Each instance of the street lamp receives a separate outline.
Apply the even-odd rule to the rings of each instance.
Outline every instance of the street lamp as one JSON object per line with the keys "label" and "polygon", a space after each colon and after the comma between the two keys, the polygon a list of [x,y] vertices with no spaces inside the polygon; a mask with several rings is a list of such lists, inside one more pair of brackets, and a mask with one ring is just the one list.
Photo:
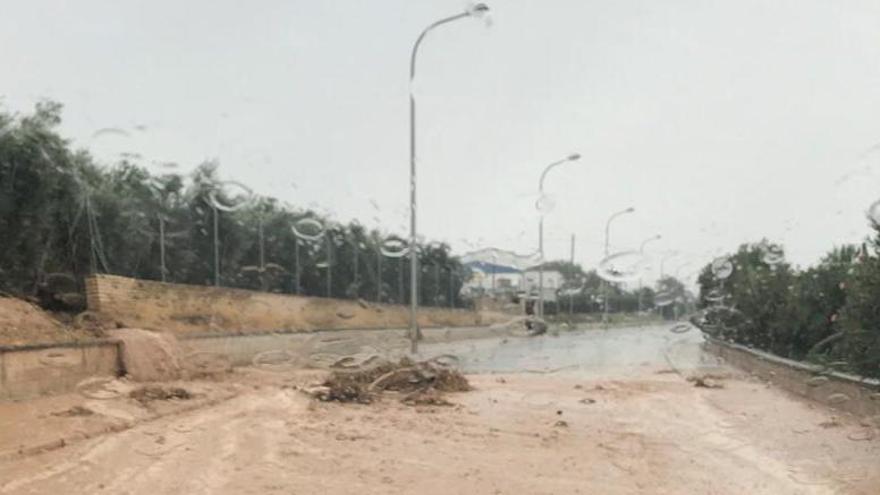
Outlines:
{"label": "street lamp", "polygon": [[[544,254],[543,231],[544,213],[539,211],[539,254],[540,258],[538,267],[539,271],[539,292],[537,306],[535,313],[538,318],[543,318],[544,314],[543,268]],[[552,163],[545,167],[539,179],[539,202],[543,200],[544,183],[545,177],[552,168],[567,162],[573,162],[580,159],[581,155],[576,152],[562,159]]]}
{"label": "street lamp", "polygon": [[438,26],[471,16],[478,17],[489,11],[489,7],[482,2],[471,7],[462,13],[438,20],[423,30],[415,42],[412,50],[410,64],[410,231],[410,262],[411,282],[410,321],[409,335],[411,344],[411,352],[415,353],[417,349],[417,341],[419,334],[417,321],[418,301],[418,259],[416,214],[417,210],[416,191],[416,109],[415,96],[412,90],[416,73],[416,63],[418,50],[424,38],[430,31]]}
{"label": "street lamp", "polygon": [[[692,264],[693,260],[688,260],[676,268],[674,274],[675,280],[682,284],[682,297],[684,297],[684,284],[680,281],[679,276],[680,271],[684,268]],[[674,318],[677,322],[678,318],[678,301],[676,300],[673,304],[673,310]]]}
{"label": "street lamp", "polygon": [[[605,231],[604,254],[606,258],[609,256],[610,229],[611,222],[616,218],[622,215],[635,212],[633,206],[626,209],[616,212],[609,217],[606,223]],[[609,308],[608,291],[608,283],[603,278],[603,301],[604,305],[603,316],[603,323],[607,325]]]}
{"label": "street lamp", "polygon": [[[640,246],[640,253],[644,255],[645,246],[649,243],[653,241],[659,240],[663,237],[659,234],[658,234],[643,241]],[[638,311],[640,315],[642,311],[642,302],[643,298],[642,291],[642,279],[640,276],[639,280],[638,299]]]}
{"label": "street lamp", "polygon": [[678,251],[672,251],[667,253],[661,258],[660,269],[660,280],[662,280],[665,274],[664,269],[665,261],[680,254]]}

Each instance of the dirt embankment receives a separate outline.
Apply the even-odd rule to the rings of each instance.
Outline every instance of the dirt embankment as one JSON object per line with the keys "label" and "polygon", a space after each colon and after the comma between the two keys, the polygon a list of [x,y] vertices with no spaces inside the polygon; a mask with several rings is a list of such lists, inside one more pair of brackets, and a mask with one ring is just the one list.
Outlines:
{"label": "dirt embankment", "polygon": [[68,322],[61,319],[27,301],[11,297],[0,297],[0,345],[19,345],[41,343],[53,343],[77,341],[99,338],[104,335],[99,325],[94,324],[86,318],[70,318]]}
{"label": "dirt embankment", "polygon": [[[126,327],[172,332],[178,336],[196,333],[248,333],[284,330],[306,332],[313,331],[376,328],[406,328],[409,323],[409,308],[403,305],[381,304],[362,300],[336,299],[279,294],[231,288],[174,284],[106,275],[97,275],[88,279],[89,308]],[[486,325],[505,320],[510,317],[490,312],[480,312],[462,309],[433,307],[422,307],[418,314],[419,324],[424,327],[435,326],[475,326]]]}

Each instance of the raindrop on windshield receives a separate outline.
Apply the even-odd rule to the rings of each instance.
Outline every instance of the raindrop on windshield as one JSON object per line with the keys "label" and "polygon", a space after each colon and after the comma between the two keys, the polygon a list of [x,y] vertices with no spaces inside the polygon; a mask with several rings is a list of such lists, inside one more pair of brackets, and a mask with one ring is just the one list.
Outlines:
{"label": "raindrop on windshield", "polygon": [[555,199],[551,196],[545,194],[538,198],[535,204],[536,209],[543,215],[550,214],[548,213],[552,212],[556,205]]}
{"label": "raindrop on windshield", "polygon": [[324,233],[324,225],[319,220],[312,218],[303,218],[294,223],[291,227],[291,229],[296,236],[300,239],[308,241],[316,241],[320,240]]}
{"label": "raindrop on windshield", "polygon": [[811,387],[817,387],[825,384],[829,382],[829,378],[825,376],[816,376],[807,380],[806,384]]}
{"label": "raindrop on windshield", "polygon": [[100,129],[92,133],[92,139],[94,139],[112,136],[125,137],[130,137],[130,134],[126,131],[124,129],[112,127]]}
{"label": "raindrop on windshield", "polygon": [[253,192],[246,186],[236,181],[222,181],[217,183],[213,189],[208,193],[208,201],[212,207],[218,210],[228,212],[236,211],[246,206],[252,202],[253,198]]}
{"label": "raindrop on windshield", "polygon": [[868,219],[875,225],[880,225],[880,199],[876,200],[869,208],[867,214]]}
{"label": "raindrop on windshield", "polygon": [[778,246],[770,244],[766,244],[762,246],[761,257],[762,261],[768,265],[772,266],[776,265],[780,263],[784,260],[784,254],[782,248]]}
{"label": "raindrop on windshield", "polygon": [[252,360],[252,365],[258,368],[267,369],[271,369],[274,367],[291,364],[295,358],[294,354],[286,350],[269,350],[256,354]]}
{"label": "raindrop on windshield", "polygon": [[685,323],[680,323],[670,328],[670,332],[678,334],[685,333],[691,330],[692,328],[691,324]]}
{"label": "raindrop on windshield", "polygon": [[599,263],[597,270],[598,276],[607,281],[612,282],[622,282],[631,281],[637,279],[643,274],[646,263],[646,259],[644,255],[637,251],[625,251],[608,256]]}
{"label": "raindrop on windshield", "polygon": [[654,305],[660,307],[671,305],[675,300],[675,295],[669,292],[658,292],[654,298]]}
{"label": "raindrop on windshield", "polygon": [[723,300],[725,296],[724,292],[719,288],[714,288],[709,291],[704,297],[706,301],[711,302],[718,302]]}
{"label": "raindrop on windshield", "polygon": [[399,258],[405,256],[409,253],[409,250],[406,242],[400,239],[391,237],[384,240],[380,247],[380,251],[384,256],[392,258]]}
{"label": "raindrop on windshield", "polygon": [[729,277],[733,272],[734,267],[731,261],[726,257],[717,258],[712,262],[711,267],[712,272],[715,278],[723,280]]}

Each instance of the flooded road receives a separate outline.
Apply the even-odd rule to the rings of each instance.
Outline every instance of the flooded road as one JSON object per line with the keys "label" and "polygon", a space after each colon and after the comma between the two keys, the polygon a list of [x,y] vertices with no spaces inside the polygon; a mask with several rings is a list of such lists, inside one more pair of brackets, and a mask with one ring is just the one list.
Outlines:
{"label": "flooded road", "polygon": [[[669,331],[670,326],[562,332],[558,336],[518,337],[423,345],[423,355],[458,354],[475,390],[447,395],[452,405],[405,406],[392,394],[368,405],[317,402],[300,391],[321,378],[316,372],[238,369],[221,384],[238,390],[237,396],[213,405],[134,424],[130,428],[76,442],[50,452],[0,460],[0,494],[250,494],[287,493],[447,495],[451,493],[497,494],[655,494],[874,495],[880,483],[880,440],[864,437],[865,428],[856,420],[799,400],[724,366],[700,350],[701,336],[694,330],[679,335]],[[31,422],[22,429],[39,430],[52,415],[33,406]],[[134,404],[82,402],[82,406],[103,414]],[[719,387],[698,387],[685,376],[710,372]],[[65,418],[71,431],[99,418]]]}
{"label": "flooded road", "polygon": [[673,324],[629,327],[600,330],[571,330],[531,337],[520,337],[500,339],[485,339],[423,346],[422,355],[428,357],[439,354],[458,355],[462,368],[468,373],[569,372],[592,376],[623,376],[642,373],[648,368],[669,368],[681,371],[718,367],[720,363],[714,356],[703,352],[701,348],[703,339],[696,327],[685,333],[670,333]]}

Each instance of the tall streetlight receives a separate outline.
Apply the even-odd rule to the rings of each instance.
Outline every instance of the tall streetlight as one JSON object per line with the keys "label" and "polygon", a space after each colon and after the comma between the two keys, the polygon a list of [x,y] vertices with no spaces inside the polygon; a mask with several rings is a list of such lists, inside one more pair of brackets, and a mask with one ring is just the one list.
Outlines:
{"label": "tall streetlight", "polygon": [[[539,206],[539,248],[538,252],[540,257],[538,269],[539,269],[539,291],[537,307],[535,312],[537,317],[543,318],[544,314],[543,268],[544,254],[544,244],[543,240],[544,222],[544,213]],[[574,153],[562,159],[554,162],[546,166],[541,175],[539,181],[539,204],[544,198],[544,181],[549,171],[555,167],[567,162],[578,161],[581,157],[579,153]]]}
{"label": "tall streetlight", "polygon": [[[609,256],[610,228],[612,221],[616,218],[622,215],[632,213],[636,210],[632,207],[627,208],[627,209],[616,212],[609,217],[606,223],[605,231],[604,254],[606,258]],[[607,324],[609,308],[608,287],[608,283],[603,278],[603,301],[604,305],[603,316],[603,323]]]}
{"label": "tall streetlight", "polygon": [[[682,284],[682,293],[681,295],[683,299],[685,295],[684,283],[680,281],[680,271],[684,268],[692,264],[693,260],[688,260],[676,268],[674,273],[675,280]],[[678,318],[678,301],[676,300],[673,304],[673,308],[674,318],[677,322]]]}
{"label": "tall streetlight", "polygon": [[[644,255],[645,246],[649,243],[653,241],[659,240],[663,237],[659,234],[644,240],[641,244],[639,252]],[[643,298],[642,291],[642,279],[640,276],[639,280],[638,297],[638,311],[640,315],[642,311],[642,302]]]}
{"label": "tall streetlight", "polygon": [[415,80],[418,49],[426,35],[433,29],[441,25],[472,16],[478,17],[489,11],[489,7],[483,3],[478,3],[462,13],[438,20],[423,30],[415,42],[412,50],[410,64],[410,228],[410,271],[411,279],[410,324],[409,333],[412,354],[417,351],[417,341],[419,337],[419,331],[417,321],[418,299],[418,259],[417,238],[417,223],[416,218],[417,206],[416,183],[416,107],[415,96],[412,89]]}
{"label": "tall streetlight", "polygon": [[662,280],[665,274],[664,267],[667,260],[680,254],[678,251],[672,251],[667,253],[661,258],[660,269],[660,280]]}

